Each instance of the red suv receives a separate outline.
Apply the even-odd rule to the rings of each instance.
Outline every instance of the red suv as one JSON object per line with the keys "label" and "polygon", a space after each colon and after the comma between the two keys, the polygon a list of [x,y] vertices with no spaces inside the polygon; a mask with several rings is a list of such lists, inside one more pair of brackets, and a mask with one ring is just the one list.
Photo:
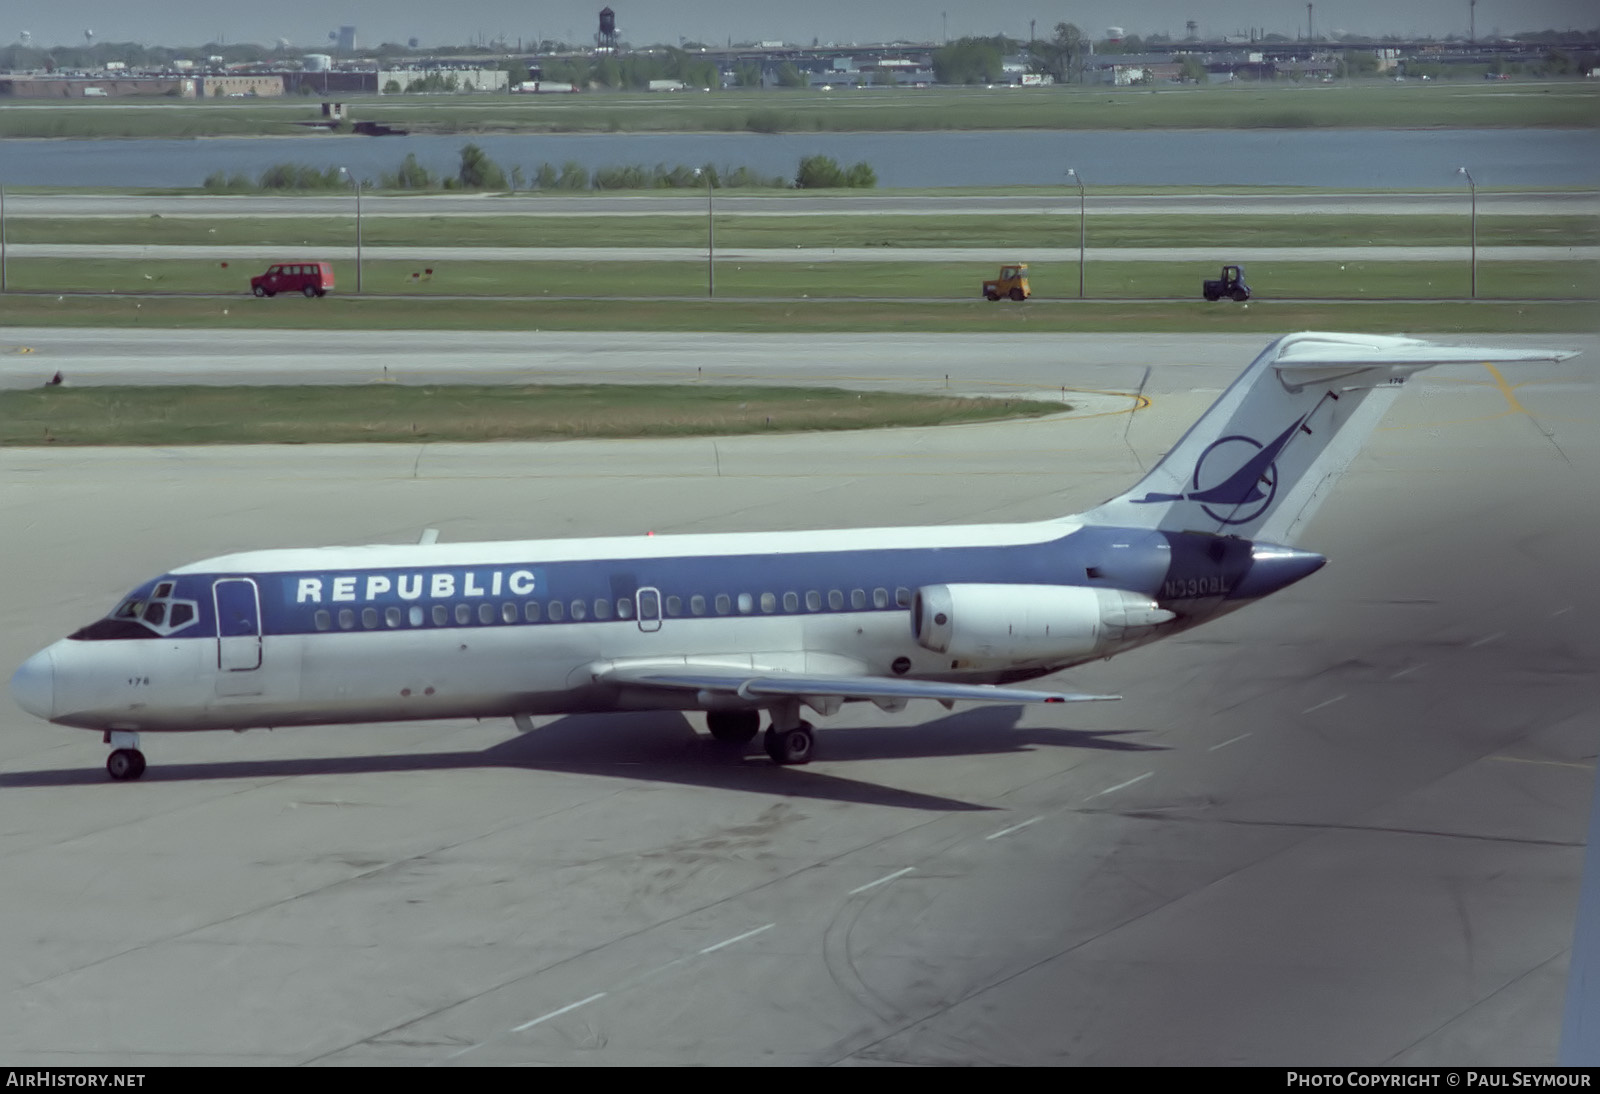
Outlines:
{"label": "red suv", "polygon": [[299,291],[307,297],[321,297],[334,288],[334,274],[331,264],[326,262],[275,263],[263,274],[251,279],[252,292],[258,297],[269,297],[284,291],[292,292]]}

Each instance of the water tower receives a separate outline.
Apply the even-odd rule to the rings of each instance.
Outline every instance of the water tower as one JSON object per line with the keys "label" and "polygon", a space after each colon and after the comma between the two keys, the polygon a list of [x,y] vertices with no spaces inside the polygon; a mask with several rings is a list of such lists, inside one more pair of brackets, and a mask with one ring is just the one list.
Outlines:
{"label": "water tower", "polygon": [[614,11],[607,6],[599,11],[599,27],[598,42],[600,51],[615,54],[617,50],[617,35]]}

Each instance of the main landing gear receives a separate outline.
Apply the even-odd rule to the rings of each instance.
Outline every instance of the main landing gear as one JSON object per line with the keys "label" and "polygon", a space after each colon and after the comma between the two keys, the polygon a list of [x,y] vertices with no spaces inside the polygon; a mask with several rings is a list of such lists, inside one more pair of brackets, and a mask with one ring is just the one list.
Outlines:
{"label": "main landing gear", "polygon": [[115,746],[108,758],[106,766],[111,779],[123,781],[138,779],[146,770],[146,760],[144,755],[139,749],[139,734],[125,731],[108,731],[104,737],[104,742]]}
{"label": "main landing gear", "polygon": [[814,744],[812,726],[799,718],[800,705],[798,701],[790,700],[770,710],[771,723],[763,738],[765,750],[774,763],[783,766],[807,764],[812,756]]}
{"label": "main landing gear", "polygon": [[[763,736],[763,746],[774,763],[785,766],[804,764],[810,761],[814,746],[813,726],[798,718],[798,703],[772,710],[772,723]],[[754,739],[760,726],[760,712],[756,710],[718,710],[706,712],[707,729],[718,742],[742,745]]]}
{"label": "main landing gear", "polygon": [[768,729],[763,737],[764,747],[773,762],[780,765],[798,765],[810,762],[814,745],[813,728],[809,723],[801,721],[792,728],[781,730],[774,726]]}
{"label": "main landing gear", "polygon": [[719,710],[706,713],[707,728],[715,740],[726,743],[739,744],[747,743],[755,737],[759,729],[760,713],[756,710]]}

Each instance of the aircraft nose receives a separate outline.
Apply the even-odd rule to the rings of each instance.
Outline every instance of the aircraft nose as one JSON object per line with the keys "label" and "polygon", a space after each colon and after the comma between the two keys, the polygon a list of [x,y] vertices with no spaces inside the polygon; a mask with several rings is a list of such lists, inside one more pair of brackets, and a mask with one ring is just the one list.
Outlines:
{"label": "aircraft nose", "polygon": [[17,669],[10,680],[10,691],[16,704],[29,713],[47,720],[54,716],[54,682],[55,670],[53,654],[47,649],[32,656]]}

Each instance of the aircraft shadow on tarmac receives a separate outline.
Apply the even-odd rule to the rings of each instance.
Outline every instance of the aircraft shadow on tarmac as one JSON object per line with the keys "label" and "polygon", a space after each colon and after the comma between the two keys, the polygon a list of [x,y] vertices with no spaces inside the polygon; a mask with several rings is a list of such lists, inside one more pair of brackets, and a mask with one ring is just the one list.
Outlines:
{"label": "aircraft shadow on tarmac", "polygon": [[[609,776],[648,781],[904,808],[944,811],[987,810],[987,806],[845,778],[810,767],[780,767],[769,763],[758,738],[744,746],[720,743],[694,730],[684,715],[674,712],[569,715],[483,750],[193,763],[163,763],[157,750],[145,775],[134,785],[165,782],[484,768],[511,768]],[[1165,748],[1123,739],[1131,730],[1104,732],[1043,727],[1017,727],[1022,707],[990,707],[964,711],[922,725],[843,728],[818,732],[823,759],[849,762],[1025,752],[1044,747],[1153,752]],[[90,785],[109,782],[102,767],[0,774],[0,788]]]}

